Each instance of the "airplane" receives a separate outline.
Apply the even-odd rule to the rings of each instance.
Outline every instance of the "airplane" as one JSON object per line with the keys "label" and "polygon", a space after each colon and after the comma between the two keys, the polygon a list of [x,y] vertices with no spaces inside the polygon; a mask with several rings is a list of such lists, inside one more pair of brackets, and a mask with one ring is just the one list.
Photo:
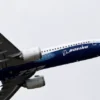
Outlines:
{"label": "airplane", "polygon": [[29,78],[34,75],[37,71],[49,68],[71,63],[81,61],[92,58],[100,56],[100,41],[98,40],[88,40],[71,43],[49,48],[43,49],[41,49],[38,47],[33,48],[26,50],[21,51],[12,44],[5,36],[0,33],[0,80],[2,84],[1,87],[2,87],[0,93],[0,100],[10,100],[13,96],[19,89],[20,87],[24,87],[28,89],[32,89],[39,88],[45,86],[45,80],[43,76],[36,75],[34,78]]}

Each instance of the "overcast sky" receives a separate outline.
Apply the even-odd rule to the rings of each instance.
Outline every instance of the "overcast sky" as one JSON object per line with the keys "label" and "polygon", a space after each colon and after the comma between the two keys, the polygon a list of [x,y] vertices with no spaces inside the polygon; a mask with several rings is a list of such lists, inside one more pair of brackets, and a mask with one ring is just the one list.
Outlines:
{"label": "overcast sky", "polygon": [[[0,0],[0,32],[3,34],[11,41],[21,50],[33,47],[38,46],[42,48],[59,45],[67,43],[81,40],[94,39],[99,39],[100,37],[100,0]],[[45,87],[37,89],[30,90],[24,89],[26,88],[21,88],[11,100],[100,100],[100,57],[93,59],[76,63],[60,66],[53,68],[40,71],[35,74],[38,75],[42,75],[45,77],[46,85]]]}

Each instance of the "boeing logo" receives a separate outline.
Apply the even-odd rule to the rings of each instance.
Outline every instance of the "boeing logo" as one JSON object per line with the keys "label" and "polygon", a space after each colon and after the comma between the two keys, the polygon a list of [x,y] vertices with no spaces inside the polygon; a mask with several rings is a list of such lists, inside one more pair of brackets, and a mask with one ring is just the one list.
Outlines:
{"label": "boeing logo", "polygon": [[65,55],[68,54],[72,52],[81,50],[86,49],[89,47],[87,46],[82,46],[80,47],[75,48],[68,50],[70,51],[64,50],[63,52],[63,56],[67,56]]}

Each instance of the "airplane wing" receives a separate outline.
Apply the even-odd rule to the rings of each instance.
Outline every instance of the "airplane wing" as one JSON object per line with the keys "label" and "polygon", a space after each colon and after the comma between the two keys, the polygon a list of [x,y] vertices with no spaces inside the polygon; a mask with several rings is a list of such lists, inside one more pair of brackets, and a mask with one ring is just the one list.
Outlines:
{"label": "airplane wing", "polygon": [[[23,61],[22,59],[18,59],[18,56],[22,55],[21,54],[20,50],[19,50],[7,39],[0,33],[0,69],[2,69],[6,67],[12,66],[22,63]],[[32,70],[27,70],[20,73],[19,75],[12,79],[5,79],[5,82],[4,80],[2,81],[1,79],[2,84],[2,88],[0,92],[0,100],[9,100],[17,91],[23,84],[25,81],[26,80],[30,77],[35,73],[36,69],[35,68]]]}
{"label": "airplane wing", "polygon": [[20,85],[13,84],[12,82],[8,82],[5,84],[3,84],[3,87],[1,91],[0,92],[0,100],[9,100],[17,91],[20,87]]}
{"label": "airplane wing", "polygon": [[0,92],[0,100],[10,100],[11,97],[19,90],[22,85],[23,87],[23,85],[25,81],[26,80],[32,76],[36,71],[35,67],[34,69],[28,70],[25,71],[20,74],[21,75],[11,80],[7,80],[6,82],[2,82],[3,86],[2,84],[3,87]]}
{"label": "airplane wing", "polygon": [[21,55],[21,51],[14,46],[11,42],[0,33],[0,63],[2,63],[2,65],[3,69],[4,67],[13,66],[19,64],[23,62],[22,60],[17,58],[17,57]]}

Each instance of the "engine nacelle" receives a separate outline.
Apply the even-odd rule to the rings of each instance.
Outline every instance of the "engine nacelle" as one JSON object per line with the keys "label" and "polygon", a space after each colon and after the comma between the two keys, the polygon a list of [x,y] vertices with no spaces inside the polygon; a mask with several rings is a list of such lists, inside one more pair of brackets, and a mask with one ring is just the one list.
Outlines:
{"label": "engine nacelle", "polygon": [[40,48],[36,47],[37,48],[33,48],[23,51],[22,52],[22,58],[25,59],[23,60],[27,62],[31,61],[35,61],[41,58],[42,56]]}
{"label": "engine nacelle", "polygon": [[40,88],[41,87],[45,86],[45,81],[43,76],[38,76],[32,79],[28,79],[23,86],[28,89]]}

